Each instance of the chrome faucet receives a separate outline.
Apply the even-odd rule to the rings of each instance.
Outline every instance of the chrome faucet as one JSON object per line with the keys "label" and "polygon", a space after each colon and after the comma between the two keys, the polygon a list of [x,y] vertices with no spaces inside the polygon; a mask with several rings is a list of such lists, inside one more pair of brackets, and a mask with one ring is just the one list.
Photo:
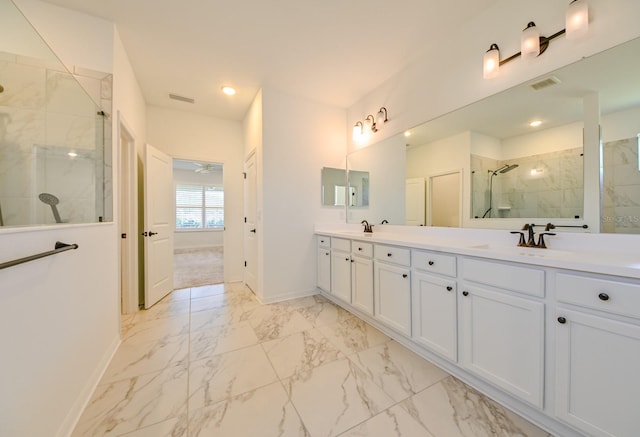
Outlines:
{"label": "chrome faucet", "polygon": [[364,225],[364,232],[367,233],[371,233],[373,232],[372,227],[373,229],[373,225],[370,225],[367,220],[364,220],[360,223]]}

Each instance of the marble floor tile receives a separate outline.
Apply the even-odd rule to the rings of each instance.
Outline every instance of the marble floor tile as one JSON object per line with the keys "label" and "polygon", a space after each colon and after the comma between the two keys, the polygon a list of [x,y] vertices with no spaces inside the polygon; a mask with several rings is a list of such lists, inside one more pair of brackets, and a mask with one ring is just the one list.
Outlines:
{"label": "marble floor tile", "polygon": [[395,405],[359,425],[340,435],[340,437],[433,437],[420,423],[405,410],[399,406]]}
{"label": "marble floor tile", "polygon": [[135,323],[139,323],[152,320],[176,316],[189,313],[191,303],[190,300],[178,300],[176,301],[161,301],[157,303],[150,308],[145,310],[144,309],[137,312],[135,318]]}
{"label": "marble floor tile", "polygon": [[319,327],[320,331],[340,350],[346,355],[348,355],[388,342],[390,338],[372,326],[356,317],[353,317],[334,324]]}
{"label": "marble floor tile", "polygon": [[354,317],[352,314],[331,302],[321,297],[317,297],[314,304],[297,307],[293,304],[298,312],[316,327],[338,323]]}
{"label": "marble floor tile", "polygon": [[133,324],[122,337],[123,342],[131,343],[138,342],[138,343],[153,340],[167,339],[171,337],[189,334],[189,314],[181,314],[174,317],[170,317],[159,319],[154,319]]}
{"label": "marble floor tile", "polygon": [[346,359],[340,359],[315,368],[310,372],[302,377],[294,377],[284,381],[285,387],[288,391],[291,400],[311,435],[315,437],[322,437],[335,436],[368,419],[389,407],[393,404],[393,400],[389,397],[377,386],[353,363]]}
{"label": "marble floor tile", "polygon": [[143,342],[122,342],[104,373],[101,383],[106,383],[129,378],[136,376],[158,371],[173,365],[187,362],[189,346],[189,335],[184,335],[166,339]]}
{"label": "marble floor tile", "polygon": [[243,316],[245,312],[243,308],[234,306],[223,306],[210,310],[197,311],[191,314],[190,319],[190,328],[191,332],[203,330],[208,330],[229,324],[235,324],[243,321]]}
{"label": "marble floor tile", "polygon": [[272,304],[270,305],[262,305],[244,314],[243,319],[248,320],[251,324],[261,342],[283,337],[294,333],[312,329],[314,326],[299,313],[289,308],[285,305]]}
{"label": "marble floor tile", "polygon": [[162,371],[98,386],[89,404],[84,411],[72,436],[77,437],[89,437],[110,435],[116,436],[185,415],[187,411],[187,399],[188,373],[185,365],[178,365],[166,369]]}
{"label": "marble floor tile", "polygon": [[198,410],[192,411],[189,423],[189,437],[221,436],[245,436],[276,437],[280,436],[301,437],[306,437],[310,436],[289,399],[280,382],[276,382],[271,384],[228,399]]}
{"label": "marble floor tile", "polygon": [[324,335],[316,329],[299,332],[282,338],[269,341],[262,344],[263,347],[277,374],[280,379],[284,379],[293,376],[301,377],[316,367],[344,356],[336,347],[332,345]]}
{"label": "marble floor tile", "polygon": [[132,313],[134,314],[122,314],[121,317],[121,335],[124,336],[128,333],[131,328],[135,325],[136,313]]}
{"label": "marble floor tile", "polygon": [[186,288],[184,289],[180,289],[174,290],[162,299],[163,302],[167,302],[171,301],[172,302],[182,300],[189,300],[191,297],[191,290],[190,288]]}
{"label": "marble floor tile", "polygon": [[259,340],[250,324],[246,321],[240,323],[217,326],[210,329],[199,330],[192,333],[190,340],[190,360],[194,361],[220,354],[240,349],[257,344]]}
{"label": "marble floor tile", "polygon": [[550,437],[549,434],[494,402],[457,379],[451,376],[398,404],[417,420],[435,437]]}
{"label": "marble floor tile", "polygon": [[380,387],[397,402],[401,401],[444,379],[449,375],[434,365],[423,359],[394,340],[385,343],[357,353],[348,357],[353,361]]}
{"label": "marble floor tile", "polygon": [[206,297],[223,294],[231,290],[224,284],[214,284],[212,285],[207,285],[196,287],[191,287],[191,298],[197,298]]}
{"label": "marble floor tile", "polygon": [[210,358],[190,363],[189,374],[189,408],[193,410],[226,400],[232,397],[272,383],[278,380],[277,376],[263,349],[259,344],[243,349],[214,356]]}
{"label": "marble floor tile", "polygon": [[124,434],[121,435],[124,437],[188,437],[188,421],[187,414],[183,414],[182,416],[164,421],[159,423]]}

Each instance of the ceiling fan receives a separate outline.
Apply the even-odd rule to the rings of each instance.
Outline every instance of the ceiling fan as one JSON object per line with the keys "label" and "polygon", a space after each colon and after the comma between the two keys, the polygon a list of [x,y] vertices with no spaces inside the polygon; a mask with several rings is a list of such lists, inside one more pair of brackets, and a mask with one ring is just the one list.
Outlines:
{"label": "ceiling fan", "polygon": [[216,170],[216,166],[215,164],[205,163],[207,164],[193,162],[198,167],[194,170],[196,173],[207,174]]}

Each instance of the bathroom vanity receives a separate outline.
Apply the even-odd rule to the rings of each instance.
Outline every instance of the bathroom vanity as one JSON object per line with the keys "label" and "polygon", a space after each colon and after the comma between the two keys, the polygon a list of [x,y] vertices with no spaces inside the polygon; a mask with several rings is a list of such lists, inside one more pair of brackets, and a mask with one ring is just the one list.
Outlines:
{"label": "bathroom vanity", "polygon": [[640,255],[629,252],[584,249],[599,235],[573,234],[555,236],[550,249],[516,247],[517,239],[506,231],[472,230],[378,225],[374,234],[366,234],[349,225],[325,227],[317,226],[317,284],[323,295],[380,329],[388,335],[430,361],[557,436],[635,436],[640,428],[637,395],[640,391],[640,378],[637,371],[640,360]]}

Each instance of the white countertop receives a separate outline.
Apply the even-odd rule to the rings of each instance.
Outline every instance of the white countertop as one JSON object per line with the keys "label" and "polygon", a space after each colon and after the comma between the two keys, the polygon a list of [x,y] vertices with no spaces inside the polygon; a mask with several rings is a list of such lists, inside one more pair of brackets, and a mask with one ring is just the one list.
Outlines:
{"label": "white countertop", "polygon": [[[523,247],[508,244],[512,238],[507,241],[482,238],[482,232],[476,232],[472,239],[456,234],[455,230],[450,231],[451,236],[433,235],[420,229],[414,231],[401,229],[395,233],[389,225],[389,231],[385,230],[366,234],[358,230],[316,226],[315,234],[383,244],[395,245],[470,256],[549,267],[574,270],[640,279],[640,248],[636,253],[619,251],[598,247],[593,250],[552,248],[546,249]],[[574,234],[571,238],[581,238]],[[508,231],[499,231],[504,233],[508,235]]]}

